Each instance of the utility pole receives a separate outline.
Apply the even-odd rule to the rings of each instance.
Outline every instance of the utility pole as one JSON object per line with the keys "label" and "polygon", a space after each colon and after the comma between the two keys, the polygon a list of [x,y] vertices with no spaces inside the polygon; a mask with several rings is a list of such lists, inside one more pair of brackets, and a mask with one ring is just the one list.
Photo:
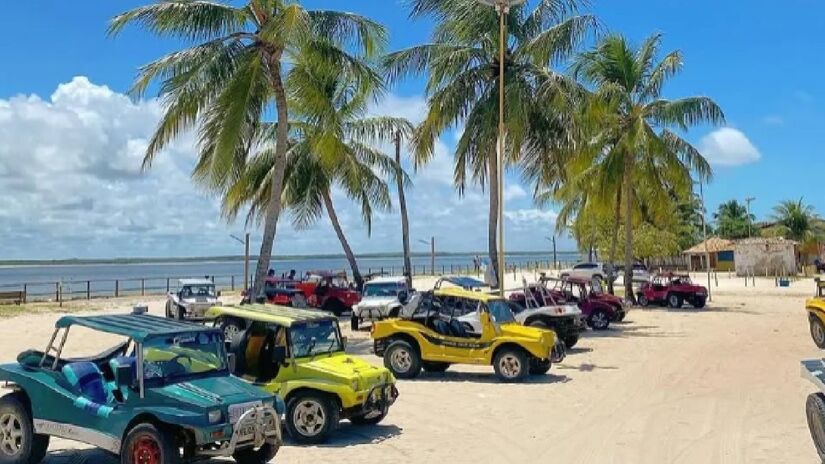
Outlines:
{"label": "utility pole", "polygon": [[751,230],[752,226],[751,211],[750,205],[755,199],[755,197],[748,197],[745,199],[747,211],[748,227],[748,235],[749,239],[752,235],[752,231]]}
{"label": "utility pole", "polygon": [[247,293],[249,289],[249,267],[250,255],[249,251],[250,247],[250,233],[247,232],[243,240],[236,236],[231,234],[229,236],[240,243],[244,244],[245,251],[244,266],[244,289]]}
{"label": "utility pole", "polygon": [[551,241],[552,245],[553,255],[553,266],[554,270],[556,268],[557,260],[556,241],[556,238],[554,234],[552,237],[545,237],[546,240]]}
{"label": "utility pole", "polygon": [[431,257],[431,269],[432,275],[436,275],[435,268],[435,238],[436,237],[432,236],[429,242],[425,240],[419,239],[418,242],[430,245]]}
{"label": "utility pole", "polygon": [[708,301],[712,301],[711,292],[711,277],[710,254],[708,244],[705,204],[702,181],[700,179],[699,183],[700,193],[700,197],[702,208],[702,220],[703,236],[705,251],[705,255],[707,275],[707,281]]}

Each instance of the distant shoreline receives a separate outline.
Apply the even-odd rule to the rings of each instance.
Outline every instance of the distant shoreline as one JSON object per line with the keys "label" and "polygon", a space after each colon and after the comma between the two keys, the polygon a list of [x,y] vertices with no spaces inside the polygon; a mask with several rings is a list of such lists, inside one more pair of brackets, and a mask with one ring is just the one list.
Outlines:
{"label": "distant shoreline", "polygon": [[[152,258],[147,257],[127,258],[60,259],[50,260],[0,260],[0,267],[37,266],[103,265],[122,264],[176,264],[199,263],[235,262],[245,260],[243,255],[228,256],[186,257]],[[313,255],[293,255],[273,256],[273,261],[288,261],[312,259],[342,259],[346,256],[342,254],[315,254]],[[398,258],[404,258],[401,253],[369,253],[355,256],[359,259]],[[465,256],[469,257],[478,256],[485,257],[487,252],[437,252],[436,257],[455,256]],[[515,251],[505,253],[509,255],[528,255],[545,256],[552,255],[552,251]],[[556,251],[559,256],[579,254],[579,251]],[[430,257],[429,253],[416,252],[410,255],[414,257]],[[249,257],[251,261],[257,260],[257,255]]]}

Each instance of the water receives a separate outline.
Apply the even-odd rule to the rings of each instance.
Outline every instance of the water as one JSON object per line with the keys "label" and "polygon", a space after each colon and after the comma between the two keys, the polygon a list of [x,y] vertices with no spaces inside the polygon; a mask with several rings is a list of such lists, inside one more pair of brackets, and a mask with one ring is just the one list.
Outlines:
{"label": "water", "polygon": [[[98,264],[64,265],[33,265],[0,267],[0,291],[21,290],[25,288],[30,299],[55,299],[60,286],[65,299],[94,297],[131,295],[145,293],[162,293],[175,286],[178,278],[212,276],[219,288],[243,288],[244,262],[240,261],[168,263]],[[321,258],[274,259],[271,265],[279,275],[293,269],[300,275],[311,270],[350,271],[345,257]],[[404,260],[400,257],[358,257],[359,270],[364,274],[383,272],[389,274],[401,274]],[[436,273],[466,272],[473,267],[473,255],[451,255],[447,256],[436,256]],[[508,264],[524,265],[538,261],[546,265],[552,261],[552,254],[542,253],[516,253],[507,255]],[[429,256],[413,256],[412,261],[415,274],[431,273]],[[563,252],[558,254],[559,261],[570,262],[578,259],[578,253]],[[250,274],[255,272],[255,260],[250,262]]]}

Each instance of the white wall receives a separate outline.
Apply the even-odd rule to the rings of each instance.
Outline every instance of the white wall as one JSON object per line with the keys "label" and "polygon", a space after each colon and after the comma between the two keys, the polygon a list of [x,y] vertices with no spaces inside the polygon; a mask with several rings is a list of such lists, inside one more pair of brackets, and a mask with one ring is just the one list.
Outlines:
{"label": "white wall", "polygon": [[792,242],[767,241],[759,240],[746,240],[735,243],[735,267],[737,275],[741,276],[752,273],[756,275],[765,275],[766,271],[770,275],[779,275],[794,274],[796,270],[796,261],[794,245]]}

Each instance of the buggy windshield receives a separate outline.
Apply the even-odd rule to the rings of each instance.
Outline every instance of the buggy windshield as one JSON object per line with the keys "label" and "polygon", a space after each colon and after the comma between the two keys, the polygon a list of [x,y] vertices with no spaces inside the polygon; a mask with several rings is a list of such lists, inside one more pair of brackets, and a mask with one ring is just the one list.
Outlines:
{"label": "buggy windshield", "polygon": [[181,295],[183,298],[204,297],[216,297],[216,291],[214,285],[193,285],[183,287],[181,291]]}
{"label": "buggy windshield", "polygon": [[165,379],[222,372],[227,369],[226,355],[223,337],[217,333],[202,332],[149,339],[143,345],[144,369],[144,376],[146,380],[161,378]]}
{"label": "buggy windshield", "polygon": [[313,356],[319,354],[336,352],[344,350],[337,325],[333,320],[324,320],[303,324],[293,325],[290,331],[290,335],[293,355],[297,358]]}
{"label": "buggy windshield", "polygon": [[364,288],[363,295],[369,297],[396,297],[400,291],[404,290],[404,285],[399,283],[389,282],[391,283],[367,283]]}
{"label": "buggy windshield", "polygon": [[489,300],[486,304],[493,322],[500,324],[511,323],[515,322],[515,318],[508,304],[505,300]]}

